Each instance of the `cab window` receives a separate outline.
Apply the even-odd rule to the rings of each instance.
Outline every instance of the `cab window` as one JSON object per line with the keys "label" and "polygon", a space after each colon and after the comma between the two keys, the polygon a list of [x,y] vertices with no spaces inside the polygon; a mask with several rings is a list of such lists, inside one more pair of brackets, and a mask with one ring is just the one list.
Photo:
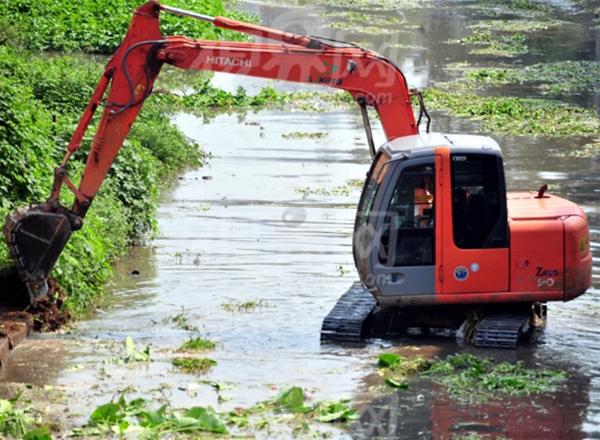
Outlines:
{"label": "cab window", "polygon": [[456,154],[451,156],[453,237],[455,245],[462,249],[476,249],[507,246],[506,228],[502,227],[502,215],[506,216],[503,178],[500,174],[501,170],[498,163],[498,157],[494,155],[474,154]]}
{"label": "cab window", "polygon": [[376,199],[389,168],[388,157],[380,152],[376,157],[367,178],[360,201],[355,222],[355,232],[353,246],[353,252],[356,265],[360,272],[365,270],[364,265],[374,248],[373,243],[375,231],[372,225],[376,214],[372,212]]}
{"label": "cab window", "polygon": [[401,173],[395,186],[385,215],[379,254],[379,262],[387,266],[421,266],[434,264],[434,220],[435,176],[433,163],[429,163],[405,168]]}

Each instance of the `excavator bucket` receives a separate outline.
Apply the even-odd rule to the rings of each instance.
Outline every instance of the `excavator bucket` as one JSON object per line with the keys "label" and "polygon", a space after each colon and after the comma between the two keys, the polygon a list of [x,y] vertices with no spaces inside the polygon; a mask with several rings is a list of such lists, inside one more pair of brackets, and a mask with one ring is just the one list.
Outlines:
{"label": "excavator bucket", "polygon": [[30,302],[33,303],[47,294],[48,290],[46,279],[66,244],[73,229],[73,220],[77,223],[80,219],[69,212],[66,208],[61,206],[57,209],[52,209],[46,204],[18,208],[15,212],[8,214],[4,225],[2,229],[12,257],[14,260],[21,278],[25,284],[28,292]]}

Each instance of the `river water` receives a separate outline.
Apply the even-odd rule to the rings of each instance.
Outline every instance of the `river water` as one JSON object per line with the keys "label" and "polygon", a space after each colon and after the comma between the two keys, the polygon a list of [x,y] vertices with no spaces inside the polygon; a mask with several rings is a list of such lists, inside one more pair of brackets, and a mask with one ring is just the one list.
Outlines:
{"label": "river water", "polygon": [[[474,438],[555,439],[600,438],[600,346],[597,322],[600,312],[600,258],[594,258],[593,288],[573,302],[549,304],[549,321],[540,343],[523,346],[513,351],[476,349],[459,344],[454,338],[414,336],[392,341],[373,340],[359,346],[321,344],[319,336],[321,321],[357,276],[351,256],[351,233],[360,189],[351,189],[347,195],[332,190],[364,176],[371,162],[357,112],[338,109],[321,112],[267,111],[194,115],[180,113],[173,122],[213,155],[206,167],[184,173],[163,192],[159,213],[160,236],[147,247],[135,247],[115,267],[115,278],[106,289],[105,303],[65,335],[35,335],[16,349],[0,376],[3,383],[27,383],[41,387],[54,396],[50,406],[66,428],[84,423],[95,407],[123,393],[130,399],[141,396],[181,407],[210,405],[222,412],[255,404],[292,385],[303,387],[310,401],[346,399],[363,414],[359,422],[348,428],[318,426],[312,429],[347,438],[402,438],[451,439],[477,432]],[[591,6],[581,7],[557,1],[544,2],[561,25],[527,35],[531,54],[508,58],[468,54],[471,47],[448,42],[473,33],[467,25],[499,16],[476,2],[413,3],[422,7],[391,11],[404,20],[391,35],[328,28],[329,19],[314,15],[333,8],[307,1],[280,3],[248,2],[241,7],[258,14],[263,24],[284,30],[360,42],[393,58],[413,85],[422,88],[448,79],[445,65],[465,61],[477,66],[526,65],[549,60],[598,60],[600,49]],[[484,404],[467,404],[450,397],[442,387],[427,381],[415,383],[410,390],[389,394],[377,387],[381,382],[375,367],[377,355],[391,350],[408,355],[441,356],[466,350],[501,360],[524,361],[528,366],[567,370],[568,384],[556,392],[538,396],[492,400]],[[494,136],[504,150],[508,190],[535,190],[547,182],[552,192],[581,204],[589,216],[592,251],[600,251],[600,160],[596,158],[556,158],[547,153],[584,145],[589,139],[550,139],[513,136]],[[204,376],[181,374],[171,364],[176,348],[191,336],[201,335],[217,343],[217,349],[206,354],[218,363]],[[434,113],[433,131],[478,133],[479,124]],[[124,356],[124,341],[129,334],[140,351],[149,346],[153,363],[130,365],[117,362]],[[240,84],[254,91],[268,82],[217,74],[214,84],[234,91]],[[288,438],[287,428],[274,424],[256,436]],[[567,99],[588,107],[599,106],[597,92]],[[291,132],[325,133],[320,139],[284,139]],[[503,92],[536,95],[535,88],[505,88]],[[231,388],[218,392],[210,383],[230,384]],[[383,142],[382,130],[375,127],[376,141]],[[281,90],[298,88],[277,83]]]}

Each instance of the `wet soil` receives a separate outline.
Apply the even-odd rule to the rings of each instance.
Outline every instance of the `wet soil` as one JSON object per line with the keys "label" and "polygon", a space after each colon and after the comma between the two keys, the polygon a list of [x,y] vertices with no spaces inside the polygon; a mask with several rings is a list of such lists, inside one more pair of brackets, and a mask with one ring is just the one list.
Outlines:
{"label": "wet soil", "polygon": [[66,294],[58,285],[54,279],[50,278],[48,280],[49,290],[47,296],[36,301],[35,304],[29,304],[27,292],[17,273],[0,278],[0,322],[25,322],[30,330],[36,332],[53,332],[62,329],[70,321],[71,317],[64,303]]}

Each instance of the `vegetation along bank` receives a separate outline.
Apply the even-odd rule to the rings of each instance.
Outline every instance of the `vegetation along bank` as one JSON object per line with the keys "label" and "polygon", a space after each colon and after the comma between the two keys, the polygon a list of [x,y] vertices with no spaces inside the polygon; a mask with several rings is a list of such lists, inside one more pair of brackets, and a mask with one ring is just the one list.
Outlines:
{"label": "vegetation along bank", "polygon": [[[53,168],[61,162],[74,129],[103,71],[106,57],[90,54],[110,54],[116,49],[128,27],[132,12],[141,2],[130,0],[92,1],[79,2],[32,0],[27,2],[0,2],[0,170],[0,219],[15,208],[34,202],[41,203],[49,196],[53,177]],[[173,106],[152,97],[147,101],[85,220],[82,232],[73,235],[52,273],[60,285],[68,294],[65,301],[59,300],[59,290],[54,291],[48,301],[56,302],[72,316],[78,316],[100,293],[103,285],[111,274],[111,264],[123,254],[131,243],[153,234],[156,230],[156,210],[160,182],[173,171],[202,164],[202,152],[199,146],[185,137],[181,131],[170,123]],[[166,34],[183,34],[205,39],[242,39],[246,37],[196,21],[164,14],[161,27]],[[170,5],[210,15],[220,15],[254,22],[254,17],[239,11],[227,11],[220,0],[171,0]],[[0,291],[9,295],[19,294],[15,289],[16,271],[6,246],[0,246]],[[76,152],[69,165],[69,175],[76,185],[83,169],[95,130],[95,121],[83,139],[81,150]],[[61,201],[68,206],[72,204],[73,196],[66,188]]]}

